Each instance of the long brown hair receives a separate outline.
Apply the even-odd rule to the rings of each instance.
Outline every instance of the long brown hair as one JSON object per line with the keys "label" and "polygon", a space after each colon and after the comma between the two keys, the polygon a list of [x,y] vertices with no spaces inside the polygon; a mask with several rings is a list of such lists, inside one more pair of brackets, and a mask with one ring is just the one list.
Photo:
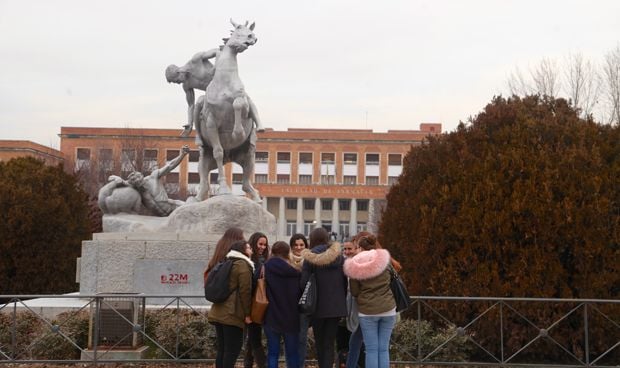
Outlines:
{"label": "long brown hair", "polygon": [[[371,233],[366,231],[362,231],[355,235],[352,241],[356,243],[361,248],[365,250],[376,249],[381,249],[383,248],[376,237]],[[393,268],[398,272],[402,269],[402,265],[398,261],[391,257],[391,263]]]}
{"label": "long brown hair", "polygon": [[250,236],[248,243],[250,244],[253,253],[251,258],[253,262],[257,263],[259,261],[258,242],[261,238],[265,238],[266,242],[266,247],[264,251],[263,257],[266,261],[270,254],[270,249],[268,239],[264,233],[260,232],[256,232]]}
{"label": "long brown hair", "polygon": [[213,255],[209,261],[206,269],[204,273],[204,279],[206,280],[208,274],[212,268],[226,257],[226,255],[230,250],[231,245],[236,241],[245,240],[244,238],[243,231],[239,228],[233,227],[226,230],[222,237],[217,242]]}

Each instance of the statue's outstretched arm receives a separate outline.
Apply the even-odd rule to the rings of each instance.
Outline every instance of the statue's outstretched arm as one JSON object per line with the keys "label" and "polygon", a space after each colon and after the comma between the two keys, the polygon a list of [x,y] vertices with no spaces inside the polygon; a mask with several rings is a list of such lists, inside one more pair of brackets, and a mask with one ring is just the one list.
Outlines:
{"label": "statue's outstretched arm", "polygon": [[215,48],[210,50],[202,52],[197,53],[192,57],[191,62],[203,61],[211,59],[218,56],[219,52],[219,48]]}
{"label": "statue's outstretched arm", "polygon": [[178,166],[186,155],[188,154],[190,150],[188,145],[185,145],[181,148],[179,156],[172,160],[167,164],[161,168],[156,171],[157,178],[159,178],[168,174]]}

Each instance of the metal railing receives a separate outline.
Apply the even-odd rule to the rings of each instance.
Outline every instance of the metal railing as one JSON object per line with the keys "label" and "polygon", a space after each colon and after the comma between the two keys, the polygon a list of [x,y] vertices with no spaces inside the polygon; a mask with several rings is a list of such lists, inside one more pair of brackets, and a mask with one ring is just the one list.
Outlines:
{"label": "metal railing", "polygon": [[[390,350],[393,364],[430,365],[557,367],[620,367],[620,300],[574,299],[443,297],[414,296],[412,307],[402,315],[393,332]],[[86,295],[70,294],[66,295],[0,295],[0,345],[0,363],[61,363],[164,362],[214,362],[215,331],[207,322],[207,309],[202,295],[185,295],[108,294]],[[61,303],[53,307],[51,300]]]}

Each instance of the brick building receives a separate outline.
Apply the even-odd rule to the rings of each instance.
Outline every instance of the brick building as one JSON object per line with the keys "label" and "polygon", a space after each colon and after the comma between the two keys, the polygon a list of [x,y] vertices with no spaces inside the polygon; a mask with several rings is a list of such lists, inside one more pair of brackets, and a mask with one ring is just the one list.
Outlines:
{"label": "brick building", "polygon": [[29,141],[23,140],[0,140],[0,161],[7,161],[13,158],[22,157],[33,157],[43,161],[48,165],[54,166],[59,164],[63,164],[64,160],[62,152],[52,148]]}
{"label": "brick building", "polygon": [[[389,188],[398,178],[402,170],[403,157],[412,146],[419,145],[427,136],[441,133],[441,124],[420,124],[420,130],[389,130],[385,132],[374,132],[370,130],[323,129],[289,129],[285,131],[268,130],[258,134],[254,183],[263,198],[263,205],[278,220],[278,238],[285,240],[296,231],[307,234],[316,226],[323,226],[341,239],[366,229],[375,230],[379,204],[384,201]],[[192,150],[188,156],[166,179],[167,191],[173,196],[183,199],[190,195],[196,194],[199,182],[198,171],[198,150],[193,137],[181,138],[177,129],[146,129],[61,127],[61,150],[65,156],[67,170],[90,170],[99,188],[111,173],[120,174],[124,177],[133,170],[148,172],[155,167],[160,167],[177,156],[182,145],[188,144]],[[241,195],[241,167],[235,164],[228,164],[225,171],[234,193]],[[210,173],[211,190],[217,189],[217,169]]]}

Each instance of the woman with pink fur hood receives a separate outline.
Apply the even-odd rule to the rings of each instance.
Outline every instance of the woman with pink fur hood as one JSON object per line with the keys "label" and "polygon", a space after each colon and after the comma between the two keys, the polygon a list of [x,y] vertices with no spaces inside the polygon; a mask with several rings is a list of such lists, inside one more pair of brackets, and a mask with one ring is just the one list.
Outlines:
{"label": "woman with pink fur hood", "polygon": [[366,348],[365,368],[389,368],[390,364],[389,351],[389,341],[396,319],[396,305],[390,286],[390,276],[391,258],[389,252],[381,248],[375,236],[369,235],[360,238],[358,244],[362,251],[353,257],[345,260],[344,267],[344,272],[350,279],[350,289],[352,296],[356,298],[359,316],[359,322]]}

